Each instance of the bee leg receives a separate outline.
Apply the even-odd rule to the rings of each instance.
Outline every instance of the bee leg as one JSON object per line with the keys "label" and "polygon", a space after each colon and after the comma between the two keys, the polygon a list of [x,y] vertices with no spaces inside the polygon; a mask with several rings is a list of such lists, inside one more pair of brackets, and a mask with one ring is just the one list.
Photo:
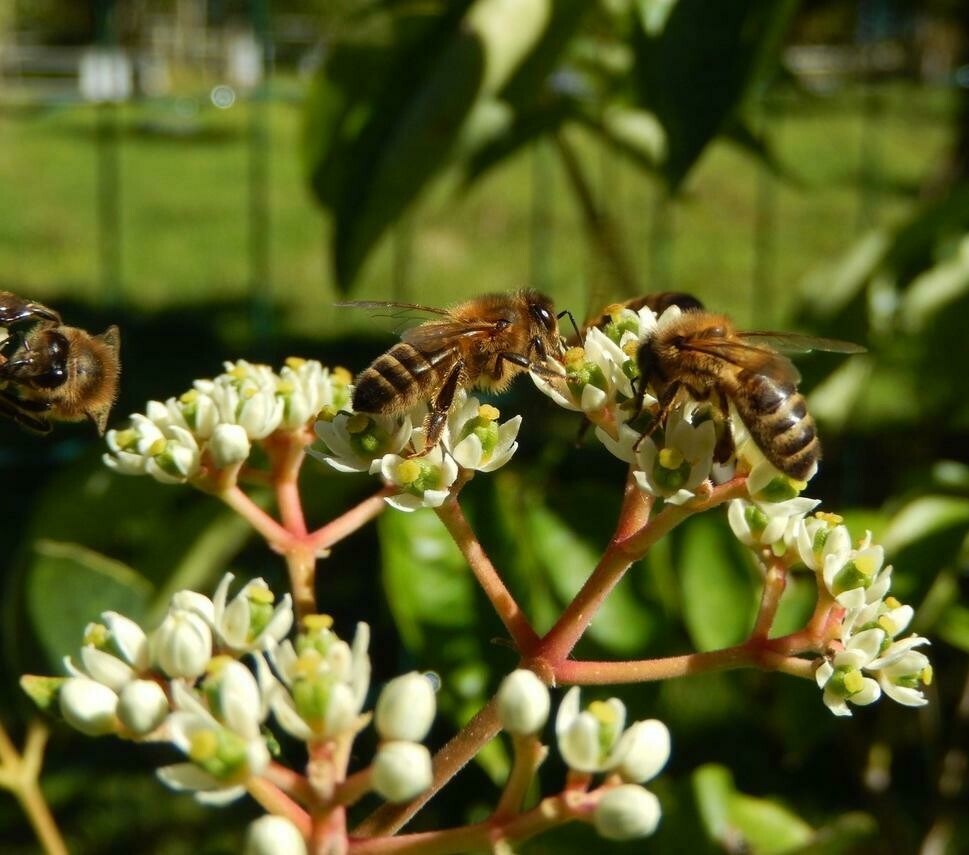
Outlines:
{"label": "bee leg", "polygon": [[451,370],[432,404],[431,409],[424,422],[425,442],[423,449],[411,453],[407,457],[412,458],[425,456],[438,444],[447,422],[447,417],[461,379],[464,367],[464,361],[459,361]]}
{"label": "bee leg", "polygon": [[51,405],[43,402],[23,400],[19,399],[7,392],[0,390],[0,417],[5,417],[30,430],[44,435],[51,431],[51,426],[49,422],[41,417],[39,413],[46,412]]}
{"label": "bee leg", "polygon": [[729,402],[726,396],[720,393],[718,402],[720,410],[723,415],[723,427],[722,432],[717,442],[714,452],[714,458],[718,463],[722,464],[728,461],[735,451],[735,446],[730,418]]}
{"label": "bee leg", "polygon": [[61,318],[58,313],[36,302],[30,301],[8,291],[0,291],[0,326],[7,326],[29,320],[39,320],[57,324],[61,324]]}
{"label": "bee leg", "polygon": [[[678,382],[672,382],[661,394],[659,400],[659,408],[656,417],[650,426],[639,438],[633,446],[633,451],[638,451],[639,447],[644,439],[648,436],[652,435],[658,428],[665,427],[666,422],[673,405],[680,390],[681,386]],[[645,395],[645,383],[642,392]]]}
{"label": "bee leg", "polygon": [[[523,369],[534,373],[546,379],[560,378],[564,376],[559,372],[553,370],[539,362],[534,361],[522,354],[511,352],[500,352],[497,357],[495,363],[494,379],[499,380],[504,375],[504,363],[508,362],[518,366]],[[539,343],[542,353],[544,353],[544,346]]]}

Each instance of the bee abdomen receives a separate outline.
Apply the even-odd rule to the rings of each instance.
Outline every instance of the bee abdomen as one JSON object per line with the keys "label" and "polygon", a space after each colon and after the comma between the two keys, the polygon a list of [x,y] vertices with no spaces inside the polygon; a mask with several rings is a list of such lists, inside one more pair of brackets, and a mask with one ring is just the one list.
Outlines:
{"label": "bee abdomen", "polygon": [[425,391],[439,381],[440,367],[450,353],[450,348],[426,354],[407,343],[401,342],[379,357],[358,377],[351,402],[355,411],[369,413],[387,413],[398,412],[411,406],[424,395]]}
{"label": "bee abdomen", "polygon": [[782,384],[761,375],[752,375],[743,379],[741,384],[747,394],[738,396],[735,403],[756,444],[775,467],[794,479],[807,480],[820,456],[820,447],[813,418],[808,413],[805,400],[793,385]]}

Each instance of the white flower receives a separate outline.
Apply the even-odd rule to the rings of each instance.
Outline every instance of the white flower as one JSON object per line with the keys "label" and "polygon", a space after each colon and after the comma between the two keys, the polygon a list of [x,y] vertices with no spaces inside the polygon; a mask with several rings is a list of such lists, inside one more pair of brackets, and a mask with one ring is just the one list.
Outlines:
{"label": "white flower", "polygon": [[276,396],[277,377],[268,366],[251,364],[242,359],[234,363],[225,363],[226,373],[220,375],[212,381],[196,381],[196,389],[211,396],[218,408],[222,422],[238,424],[244,428],[250,440],[264,439],[281,425],[284,401]]}
{"label": "white flower", "polygon": [[[564,697],[557,714],[555,727],[560,752],[568,767],[578,772],[591,773],[610,771],[622,767],[628,761],[627,771],[634,776],[659,761],[661,752],[656,730],[651,727],[645,731],[635,726],[624,732],[626,712],[624,704],[616,698],[591,703],[587,710],[580,711],[580,689],[574,686]],[[665,756],[659,766],[665,765]]]}
{"label": "white flower", "polygon": [[61,685],[58,697],[61,714],[71,726],[88,736],[98,736],[116,732],[118,728],[117,709],[118,697],[115,692],[100,682],[84,677],[71,677]]}
{"label": "white flower", "polygon": [[640,786],[632,784],[626,784],[607,790],[599,800],[594,811],[594,823],[599,834],[606,839],[621,841],[643,837],[653,834],[662,815],[659,802],[655,795]]}
{"label": "white flower", "polygon": [[782,554],[796,541],[804,515],[812,510],[819,504],[819,500],[798,497],[787,501],[771,503],[754,502],[741,499],[732,500],[728,507],[728,521],[735,535],[741,543],[752,548],[765,546],[776,547],[777,554]]}
{"label": "white flower", "polygon": [[242,462],[248,458],[251,450],[251,444],[244,428],[240,425],[222,423],[215,427],[208,445],[213,464],[220,469]]}
{"label": "white flower", "polygon": [[843,650],[834,655],[830,660],[824,660],[815,672],[816,683],[824,690],[823,701],[836,716],[851,716],[847,701],[859,705],[867,705],[878,699],[881,693],[878,682],[869,677],[865,677],[862,672],[878,655],[885,633],[880,629],[869,629],[852,636]]}
{"label": "white flower", "polygon": [[265,581],[259,577],[250,581],[227,603],[228,590],[234,577],[232,573],[225,573],[213,597],[212,606],[211,625],[220,643],[237,654],[273,647],[288,635],[294,619],[291,594],[286,593],[274,609],[274,595]]}
{"label": "white flower", "polygon": [[378,749],[372,768],[372,785],[375,792],[389,802],[396,803],[408,801],[428,789],[432,782],[433,776],[430,752],[424,745],[411,742],[394,741],[383,743]]}
{"label": "white flower", "polygon": [[307,855],[306,842],[296,826],[289,820],[280,816],[266,815],[252,822],[247,830],[243,855]]}
{"label": "white flower", "polygon": [[[445,455],[443,445],[439,443],[425,456],[413,458],[404,458],[397,454],[388,454],[373,462],[370,469],[371,473],[380,472],[386,484],[401,489],[400,493],[384,498],[387,503],[398,510],[412,511],[422,507],[439,507],[449,495],[450,488],[458,476],[458,465],[450,455]],[[415,447],[424,447],[423,429],[416,429],[412,440]]]}
{"label": "white flower", "polygon": [[868,669],[874,672],[883,691],[893,700],[906,706],[915,707],[922,706],[928,703],[919,685],[930,685],[932,681],[932,668],[927,656],[920,652],[912,649],[916,644],[928,644],[928,639],[915,636],[891,645],[883,656],[869,664]]}
{"label": "white flower", "polygon": [[[173,597],[173,603],[161,624],[154,632],[151,639],[152,658],[169,677],[180,677],[192,680],[203,674],[212,654],[211,616],[206,620],[193,605],[192,609],[178,607]],[[181,597],[181,602],[195,602],[194,598]],[[185,594],[194,592],[179,592]]]}
{"label": "white flower", "polygon": [[291,356],[280,371],[275,394],[283,401],[282,427],[291,430],[303,427],[326,407],[333,415],[348,404],[350,374],[344,369],[336,369],[332,372],[315,360],[308,360]]}
{"label": "white flower", "polygon": [[382,739],[418,742],[424,739],[430,729],[436,710],[435,692],[433,684],[426,676],[417,672],[412,672],[391,680],[380,693],[375,711],[375,726]]}
{"label": "white flower", "polygon": [[833,514],[819,513],[803,521],[798,529],[796,539],[799,557],[810,570],[819,571],[823,569],[829,556],[835,556],[831,562],[839,565],[847,562],[851,549],[851,538],[847,527],[840,524],[841,518]]}
{"label": "white flower", "polygon": [[504,678],[497,693],[497,706],[499,719],[504,729],[514,735],[529,735],[539,732],[547,721],[550,709],[550,697],[548,689],[535,673],[527,669],[517,669]]}
{"label": "white flower", "polygon": [[182,483],[198,473],[200,461],[199,447],[192,433],[179,425],[169,424],[161,428],[144,415],[136,414],[131,417],[131,427],[121,431],[108,431],[107,442],[111,452],[103,456],[105,464],[123,474],[148,474],[163,483]]}
{"label": "white flower", "polygon": [[248,739],[253,739],[259,736],[260,726],[268,713],[268,704],[264,700],[255,676],[242,663],[227,656],[220,656],[210,661],[207,675],[199,686],[207,702],[209,710],[216,719],[236,733]]}
{"label": "white flower", "polygon": [[668,761],[670,753],[670,734],[665,724],[657,719],[634,722],[621,737],[617,752],[621,758],[616,770],[624,781],[632,783],[643,783],[655,777]]}
{"label": "white flower", "polygon": [[84,642],[79,653],[80,665],[65,657],[65,666],[72,676],[87,676],[118,692],[139,674],[149,668],[150,660],[148,639],[143,630],[133,621],[115,612],[102,613],[102,623],[91,623],[86,627]]}
{"label": "white flower", "polygon": [[262,691],[281,727],[296,738],[304,741],[332,738],[348,731],[356,732],[361,726],[361,712],[368,690],[371,670],[367,647],[369,643],[369,626],[363,622],[357,625],[352,648],[336,636],[330,628],[332,622],[327,616],[315,615],[304,618],[304,632],[297,637],[296,646],[286,640],[266,653],[276,677],[261,657],[256,660]]}
{"label": "white flower", "polygon": [[695,497],[695,489],[709,477],[713,461],[713,454],[716,443],[716,432],[713,420],[707,419],[693,425],[684,414],[683,410],[675,410],[670,413],[664,433],[664,446],[661,450],[649,435],[643,438],[638,450],[635,477],[640,490],[661,497],[671,504],[682,504]]}
{"label": "white flower", "polygon": [[821,573],[825,586],[841,605],[848,609],[855,609],[884,598],[890,587],[892,569],[890,565],[883,568],[884,552],[883,546],[871,544],[871,533],[867,531],[866,536],[857,549],[852,549],[845,558],[840,551],[825,555]]}
{"label": "white flower", "polygon": [[168,727],[171,740],[192,762],[171,765],[157,770],[158,777],[171,788],[184,791],[195,791],[197,800],[210,804],[223,804],[244,795],[246,782],[252,777],[260,775],[270,763],[270,754],[256,724],[253,735],[252,719],[238,709],[238,696],[230,703],[233,708],[232,719],[243,724],[248,733],[240,733],[219,722],[191,691],[176,681],[171,686],[177,711],[168,716]]}
{"label": "white flower", "polygon": [[322,444],[323,448],[311,448],[309,453],[341,472],[368,472],[374,460],[386,454],[399,453],[409,442],[413,429],[410,417],[406,414],[399,417],[338,413],[329,420],[321,419],[315,424],[315,431]]}
{"label": "white flower", "polygon": [[466,469],[490,472],[505,464],[518,448],[516,440],[522,417],[518,416],[498,425],[499,411],[489,404],[481,405],[477,398],[468,396],[460,389],[448,418],[449,450],[458,464]]}
{"label": "white flower", "polygon": [[143,737],[156,730],[162,725],[170,710],[168,699],[160,685],[152,680],[134,680],[122,689],[118,698],[117,715],[121,722],[133,736]]}

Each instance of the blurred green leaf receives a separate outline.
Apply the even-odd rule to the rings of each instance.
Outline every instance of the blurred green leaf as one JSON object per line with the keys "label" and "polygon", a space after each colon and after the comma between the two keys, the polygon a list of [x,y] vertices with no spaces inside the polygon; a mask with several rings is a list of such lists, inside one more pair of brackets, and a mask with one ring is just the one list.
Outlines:
{"label": "blurred green leaf", "polygon": [[943,612],[939,621],[933,628],[933,633],[949,644],[969,654],[969,607],[956,603],[948,606]]}
{"label": "blurred green leaf", "polygon": [[684,529],[682,548],[679,559],[685,624],[696,647],[700,651],[717,649],[739,643],[744,639],[752,626],[757,604],[757,591],[739,545],[722,519],[708,514],[691,519]]}
{"label": "blurred green leaf", "polygon": [[661,28],[648,14],[634,31],[633,44],[636,59],[635,74],[639,105],[657,116],[666,131],[667,153],[663,171],[670,191],[676,191],[712,139],[724,130],[741,111],[745,102],[775,68],[782,39],[798,3],[794,0],[769,3],[744,0],[721,0],[713,4],[699,0],[680,0],[665,13]]}
{"label": "blurred green leaf", "polygon": [[28,618],[52,668],[65,654],[79,646],[86,625],[108,610],[116,611],[138,622],[142,618],[153,591],[151,584],[128,566],[77,544],[41,540],[35,545],[35,557],[25,579],[25,594]]}

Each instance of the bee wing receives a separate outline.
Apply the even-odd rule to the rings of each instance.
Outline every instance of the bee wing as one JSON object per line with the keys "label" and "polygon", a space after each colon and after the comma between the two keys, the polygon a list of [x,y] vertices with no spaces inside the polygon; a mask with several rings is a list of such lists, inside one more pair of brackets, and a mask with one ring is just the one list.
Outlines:
{"label": "bee wing", "polygon": [[754,344],[791,353],[801,353],[813,351],[820,351],[851,354],[866,352],[866,348],[862,346],[851,342],[808,335],[770,331],[745,331],[739,335],[744,339],[752,339]]}
{"label": "bee wing", "polygon": [[343,301],[332,304],[336,307],[343,308],[361,308],[366,309],[389,308],[394,308],[414,311],[436,315],[449,316],[450,314],[449,310],[442,308],[413,303],[393,301]]}
{"label": "bee wing", "polygon": [[800,373],[788,358],[775,350],[733,338],[691,338],[683,342],[680,347],[714,356],[747,371],[768,377],[778,382],[796,384],[801,380]]}
{"label": "bee wing", "polygon": [[442,348],[455,339],[483,337],[491,335],[495,330],[497,324],[486,322],[471,323],[454,319],[441,320],[443,321],[432,320],[418,326],[405,330],[401,336],[402,340],[421,350],[430,352]]}

